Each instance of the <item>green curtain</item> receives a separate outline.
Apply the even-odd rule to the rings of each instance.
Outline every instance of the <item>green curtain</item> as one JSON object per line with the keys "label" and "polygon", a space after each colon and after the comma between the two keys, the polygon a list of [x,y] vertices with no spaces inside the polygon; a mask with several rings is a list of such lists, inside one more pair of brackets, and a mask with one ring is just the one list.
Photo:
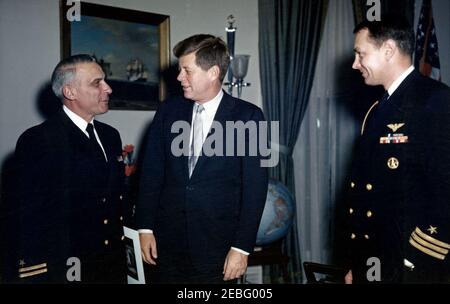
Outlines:
{"label": "green curtain", "polygon": [[[293,195],[295,195],[292,153],[307,106],[313,81],[316,62],[319,49],[328,0],[259,0],[259,43],[262,96],[264,110],[267,121],[279,121],[280,125],[279,143],[280,157],[279,163],[276,167],[269,169],[270,177],[283,182],[289,189]],[[292,229],[287,236],[284,243],[284,250],[290,257],[290,269],[291,281],[295,283],[302,283],[302,269],[298,238],[296,218],[295,217]]]}

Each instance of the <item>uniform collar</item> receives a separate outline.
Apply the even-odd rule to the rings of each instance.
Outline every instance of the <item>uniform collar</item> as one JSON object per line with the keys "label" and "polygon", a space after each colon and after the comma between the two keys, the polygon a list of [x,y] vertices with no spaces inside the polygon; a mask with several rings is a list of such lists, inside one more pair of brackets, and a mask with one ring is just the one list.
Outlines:
{"label": "uniform collar", "polygon": [[[83,133],[88,134],[86,130],[88,123],[82,118],[78,115],[72,111],[67,107],[64,105],[63,104],[63,109],[66,114],[69,118]],[[93,123],[94,118],[89,122],[92,123]]]}
{"label": "uniform collar", "polygon": [[389,88],[388,91],[389,96],[393,96],[392,95],[395,91],[407,77],[410,74],[414,71],[414,67],[412,64],[408,69],[403,72],[392,84]]}

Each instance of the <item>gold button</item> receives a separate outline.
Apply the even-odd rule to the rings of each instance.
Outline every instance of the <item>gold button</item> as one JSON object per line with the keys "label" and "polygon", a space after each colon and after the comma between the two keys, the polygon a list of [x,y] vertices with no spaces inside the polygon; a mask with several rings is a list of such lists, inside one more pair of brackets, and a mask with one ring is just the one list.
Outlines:
{"label": "gold button", "polygon": [[122,242],[125,238],[125,236],[122,236],[121,238]]}
{"label": "gold button", "polygon": [[119,220],[120,218],[120,221],[123,221],[123,216],[120,216]]}
{"label": "gold button", "polygon": [[367,190],[370,191],[374,188],[373,187],[371,184],[367,184],[366,187]]}
{"label": "gold button", "polygon": [[352,215],[354,211],[351,207],[349,210],[350,215],[351,213]]}
{"label": "gold button", "polygon": [[356,236],[353,232],[351,235],[351,239],[355,239],[356,237]]}
{"label": "gold button", "polygon": [[104,242],[105,245],[108,245],[109,243],[108,239],[107,241],[106,239]]}
{"label": "gold button", "polygon": [[108,224],[108,219],[105,219],[103,222],[105,225]]}
{"label": "gold button", "polygon": [[364,238],[368,240],[369,238],[369,236],[368,235],[364,235]]}
{"label": "gold button", "polygon": [[387,164],[388,168],[392,170],[394,170],[398,168],[399,166],[399,160],[397,158],[393,157],[392,157],[388,159]]}
{"label": "gold button", "polygon": [[368,210],[366,214],[368,218],[372,217],[372,215],[373,215],[371,211],[369,209],[369,212]]}
{"label": "gold button", "polygon": [[355,183],[353,182],[351,182],[351,188],[354,188],[355,187]]}

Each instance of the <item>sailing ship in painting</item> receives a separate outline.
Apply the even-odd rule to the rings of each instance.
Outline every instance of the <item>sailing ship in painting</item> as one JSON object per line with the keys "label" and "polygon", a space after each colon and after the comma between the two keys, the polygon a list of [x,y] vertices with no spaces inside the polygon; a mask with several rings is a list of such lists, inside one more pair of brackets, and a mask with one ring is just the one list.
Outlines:
{"label": "sailing ship in painting", "polygon": [[110,108],[115,109],[113,108],[119,109],[123,108],[137,110],[143,110],[154,109],[157,107],[159,99],[159,83],[150,81],[149,76],[149,71],[143,62],[138,58],[133,58],[129,60],[125,68],[126,70],[126,78],[116,79],[117,75],[113,75],[112,63],[105,60],[103,57],[99,58],[95,54],[91,55],[96,59],[97,63],[101,66],[105,74],[105,77],[113,90],[110,100]]}
{"label": "sailing ship in painting", "polygon": [[[131,82],[145,82],[148,80],[149,74],[148,70],[144,63],[138,58],[134,58],[129,61],[126,67],[126,72],[127,80]],[[93,56],[96,61],[102,68],[105,74],[106,78],[107,78],[113,75],[111,68],[111,63],[106,61],[102,58],[98,59],[94,52]]]}
{"label": "sailing ship in painting", "polygon": [[127,73],[127,77],[129,81],[136,81],[143,82],[147,81],[148,77],[148,70],[145,66],[142,61],[136,58],[131,60],[130,61],[127,65],[126,69]]}

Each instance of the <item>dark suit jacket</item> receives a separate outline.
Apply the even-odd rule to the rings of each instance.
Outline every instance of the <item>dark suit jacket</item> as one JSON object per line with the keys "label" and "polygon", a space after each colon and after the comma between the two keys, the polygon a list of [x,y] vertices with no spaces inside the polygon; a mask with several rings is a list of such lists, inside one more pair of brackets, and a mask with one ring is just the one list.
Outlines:
{"label": "dark suit jacket", "polygon": [[124,259],[121,205],[124,173],[120,135],[117,130],[103,123],[95,121],[94,125],[107,155],[108,163],[89,141],[88,137],[61,111],[54,117],[37,126],[29,129],[20,136],[16,146],[15,161],[17,165],[17,188],[7,216],[9,228],[6,232],[10,241],[7,249],[10,253],[7,259],[7,279],[22,282],[66,282],[66,271],[75,264],[66,265],[67,259],[71,257],[79,258],[81,263],[81,282],[116,282],[125,280]]}
{"label": "dark suit jacket", "polygon": [[[261,155],[249,156],[248,149],[245,156],[200,156],[190,179],[188,171],[188,155],[176,156],[170,150],[175,137],[181,136],[178,129],[172,133],[171,128],[174,122],[181,121],[191,124],[193,105],[192,101],[182,98],[175,98],[162,104],[156,113],[148,134],[148,144],[143,164],[139,198],[136,212],[138,229],[153,229],[157,242],[159,264],[162,269],[187,255],[196,271],[220,275],[227,252],[233,246],[252,253],[267,193],[267,168],[260,166]],[[249,103],[232,97],[225,93],[214,119],[222,125],[225,133],[226,121],[260,122],[264,120],[262,112],[259,108]],[[217,144],[222,144],[225,152],[227,146],[226,135]],[[236,155],[237,135],[234,140],[234,155]],[[189,146],[189,132],[184,143]],[[205,142],[213,136],[210,131]]]}
{"label": "dark suit jacket", "polygon": [[[381,279],[385,282],[450,282],[449,254],[450,238],[450,90],[447,86],[422,76],[414,70],[401,84],[385,104],[375,106],[368,115],[363,135],[360,139],[359,149],[354,162],[349,188],[348,207],[345,211],[349,225],[347,234],[350,264],[357,276],[363,281],[370,266],[366,266],[366,262],[369,257],[379,257],[381,264]],[[404,258],[414,264],[414,270],[404,267]]]}

